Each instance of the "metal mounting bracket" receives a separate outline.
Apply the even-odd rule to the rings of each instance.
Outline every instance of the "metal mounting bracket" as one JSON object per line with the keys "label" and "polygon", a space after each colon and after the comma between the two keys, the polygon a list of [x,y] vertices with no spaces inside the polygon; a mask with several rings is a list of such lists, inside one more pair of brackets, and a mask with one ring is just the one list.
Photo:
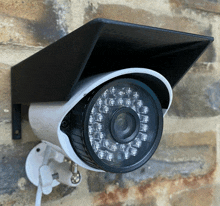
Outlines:
{"label": "metal mounting bracket", "polygon": [[21,104],[12,104],[12,139],[15,140],[21,139]]}

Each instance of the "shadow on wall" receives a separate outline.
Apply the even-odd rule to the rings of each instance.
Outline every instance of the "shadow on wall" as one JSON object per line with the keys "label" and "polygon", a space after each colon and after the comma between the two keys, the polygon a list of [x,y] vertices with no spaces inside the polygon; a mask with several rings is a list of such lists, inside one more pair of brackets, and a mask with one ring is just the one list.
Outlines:
{"label": "shadow on wall", "polygon": [[55,8],[54,5],[56,3],[51,0],[50,1],[46,1],[45,7],[45,11],[39,21],[31,21],[27,24],[27,28],[29,31],[33,31],[33,37],[35,38],[36,42],[39,42],[44,46],[54,42],[68,34],[67,29],[67,25],[66,25],[64,20],[63,20],[65,13],[66,12],[64,6],[63,8],[61,4],[59,8]]}

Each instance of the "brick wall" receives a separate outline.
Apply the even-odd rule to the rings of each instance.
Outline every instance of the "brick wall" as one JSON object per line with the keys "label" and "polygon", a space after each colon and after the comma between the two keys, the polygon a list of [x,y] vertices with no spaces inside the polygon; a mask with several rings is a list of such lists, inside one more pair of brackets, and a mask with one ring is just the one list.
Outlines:
{"label": "brick wall", "polygon": [[206,206],[211,205],[216,206],[220,205],[220,61],[219,57],[220,49],[220,0],[146,0],[93,0],[87,1],[73,0],[0,0],[0,202],[0,206],[23,205],[34,205],[36,189],[28,180],[25,173],[24,167],[27,154],[39,141],[34,135],[26,118],[22,120],[23,136],[22,140],[11,141],[10,77],[10,67],[33,54],[87,22],[97,17],[101,17],[175,30],[213,36],[215,41],[187,74],[174,89],[174,101],[165,119],[164,133],[159,148],[148,163],[136,171],[126,174],[95,173],[79,168],[84,178],[79,188],[71,188],[61,185],[55,188],[51,195],[43,197],[43,205],[117,205],[182,206]]}

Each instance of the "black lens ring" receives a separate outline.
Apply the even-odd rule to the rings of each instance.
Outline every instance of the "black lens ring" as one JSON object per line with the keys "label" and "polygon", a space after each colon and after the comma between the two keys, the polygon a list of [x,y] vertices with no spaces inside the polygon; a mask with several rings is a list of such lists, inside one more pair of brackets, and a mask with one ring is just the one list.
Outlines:
{"label": "black lens ring", "polygon": [[[117,109],[113,114],[111,118],[110,125],[110,129],[112,136],[115,140],[116,141],[120,143],[125,144],[130,142],[136,137],[139,132],[140,126],[140,122],[139,118],[137,114],[133,109],[127,107],[124,107]],[[134,118],[136,126],[134,132],[133,130],[132,134],[125,138],[120,138],[115,130],[114,125],[116,118],[122,113],[127,113],[129,114]]]}
{"label": "black lens ring", "polygon": [[[83,132],[84,136],[84,142],[88,153],[95,163],[99,168],[108,172],[117,173],[123,173],[130,172],[137,169],[143,165],[149,160],[156,150],[159,144],[162,135],[163,127],[163,114],[160,102],[157,97],[155,93],[145,84],[137,80],[128,78],[121,78],[114,80],[105,84],[104,86],[102,85],[101,89],[97,91],[97,92],[93,97],[86,108],[84,120],[84,128]],[[156,133],[154,142],[147,154],[141,159],[132,165],[127,166],[122,168],[112,167],[105,163],[100,159],[98,157],[93,150],[93,149],[90,142],[88,134],[88,122],[91,111],[94,104],[99,97],[105,90],[111,86],[113,86],[118,83],[130,83],[140,87],[146,91],[153,98],[156,109],[157,107],[158,119],[158,128],[157,133]]]}

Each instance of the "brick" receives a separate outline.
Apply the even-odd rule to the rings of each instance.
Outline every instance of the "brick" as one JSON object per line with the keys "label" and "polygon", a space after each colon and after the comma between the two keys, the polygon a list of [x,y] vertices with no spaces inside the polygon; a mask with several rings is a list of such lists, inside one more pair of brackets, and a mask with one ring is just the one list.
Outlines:
{"label": "brick", "polygon": [[149,26],[153,26],[163,28],[181,31],[200,34],[209,35],[211,34],[211,24],[193,20],[189,18],[176,16],[171,17],[167,15],[159,15],[161,14],[155,15],[149,11],[142,9],[134,9],[124,5],[108,4],[98,4],[98,7],[96,8],[90,5],[85,9],[84,22],[85,23],[95,18],[107,18],[127,22],[145,25]]}
{"label": "brick", "polygon": [[177,195],[174,195],[171,199],[171,205],[174,206],[205,206],[212,205],[213,195],[213,188],[211,187],[205,187],[196,190],[188,191],[183,192]]}
{"label": "brick", "polygon": [[186,133],[175,133],[167,135],[166,136],[164,139],[165,143],[167,147],[185,147],[198,146],[202,146],[206,145],[214,147],[216,146],[216,132],[212,131],[207,131],[209,132],[199,133],[192,132]]}
{"label": "brick", "polygon": [[137,201],[129,201],[125,202],[122,206],[125,206],[123,205],[128,206],[158,206],[156,197],[150,197],[148,198],[141,203],[137,203]]}
{"label": "brick", "polygon": [[211,117],[220,115],[220,111],[219,88],[219,79],[218,75],[214,76],[215,75],[200,75],[189,73],[187,73],[176,86],[173,91],[174,92],[173,97],[173,101],[169,111],[168,112],[168,116],[174,116],[191,118],[192,117]]}
{"label": "brick", "polygon": [[174,117],[165,116],[164,121],[164,128],[163,132],[164,134],[179,133],[191,133],[189,132],[203,133],[209,131],[216,131],[217,126],[220,121],[220,116],[218,116],[207,118],[208,117],[200,118],[181,118],[173,116]]}
{"label": "brick", "polygon": [[[155,177],[157,172],[159,176],[168,177],[174,177],[179,174],[183,176],[198,175],[203,175],[211,171],[216,169],[216,143],[217,133],[212,131],[207,132],[199,133],[190,132],[188,133],[181,133],[163,134],[161,141],[158,148],[152,158],[154,164],[152,164],[153,168],[147,169],[148,173],[154,174],[150,177]],[[165,165],[163,167],[160,163]]]}
{"label": "brick", "polygon": [[38,21],[41,19],[44,14],[44,10],[46,9],[46,5],[44,4],[44,0],[37,0],[39,1],[33,0],[0,0],[0,13],[2,13],[7,14],[7,15],[16,17],[31,20]]}
{"label": "brick", "polygon": [[195,9],[208,12],[217,13],[217,14],[220,13],[220,2],[217,0],[196,0],[192,1],[188,0],[170,0],[171,6],[174,8],[178,8],[182,7],[183,8],[188,8]]}
{"label": "brick", "polygon": [[0,29],[1,27],[0,34],[0,42],[1,44],[12,43],[32,45],[36,44],[33,39],[33,36],[31,32],[28,32],[27,25],[27,20],[17,19],[13,17],[7,16],[3,14],[0,14]]}
{"label": "brick", "polygon": [[[120,203],[130,203],[135,202],[134,206],[135,205],[145,205],[145,203],[151,204],[162,205],[174,205],[179,203],[178,198],[181,198],[181,194],[188,199],[192,200],[193,206],[196,205],[194,201],[197,197],[197,195],[201,194],[205,194],[205,191],[209,194],[208,189],[204,191],[200,189],[209,188],[213,183],[213,176],[214,172],[212,171],[206,175],[200,176],[195,176],[186,178],[184,177],[180,177],[175,179],[159,178],[161,177],[156,178],[143,180],[141,183],[131,183],[131,181],[126,181],[126,187],[120,187],[114,184],[110,185],[106,185],[106,189],[98,193],[94,193],[94,205],[112,205]],[[196,191],[195,195],[187,197],[190,192]],[[184,205],[191,205],[189,201],[189,204]],[[147,173],[147,171],[144,172]]]}
{"label": "brick", "polygon": [[9,44],[6,44],[8,45],[0,45],[0,49],[1,53],[0,58],[0,62],[8,65],[13,66],[18,63],[25,59],[34,54],[44,48],[42,47],[32,47]]}
{"label": "brick", "polygon": [[2,64],[0,64],[0,100],[0,122],[4,120],[10,120],[11,118],[11,99],[10,94],[11,96],[10,87],[10,67],[6,65]]}
{"label": "brick", "polygon": [[218,184],[217,184],[213,186],[214,191],[213,196],[214,196],[212,204],[212,206],[219,206],[220,198],[220,185]]}
{"label": "brick", "polygon": [[[144,198],[141,190],[142,190],[141,186],[139,187],[131,188],[133,187],[127,188],[120,188],[116,186],[108,186],[106,190],[102,192],[95,195],[94,198],[93,204],[97,206],[113,206],[117,205],[122,206],[122,205],[131,206],[145,206],[143,205],[150,206],[158,206],[156,196],[155,196],[151,194],[155,192],[149,193],[145,193]],[[110,192],[109,188],[111,188]]]}
{"label": "brick", "polygon": [[[19,179],[26,176],[25,171],[25,166],[24,168],[25,163],[25,159],[27,155],[30,150],[36,143],[19,144],[19,143],[14,146],[12,146],[0,145],[0,151],[1,151],[0,155],[0,159],[1,165],[0,163],[1,178],[0,183],[1,181],[0,188],[0,193],[1,195],[5,193],[10,194],[11,194],[17,189],[17,183]],[[30,183],[29,182],[29,187],[31,187]]]}
{"label": "brick", "polygon": [[111,201],[111,192],[108,198],[108,194],[102,196],[99,201],[97,205],[95,201],[95,204],[93,205],[98,206],[158,206],[157,202],[156,197],[149,196],[149,197],[142,201],[132,200],[130,200],[123,202],[112,201],[113,203],[107,204],[109,203],[106,203]]}
{"label": "brick", "polygon": [[51,43],[61,38],[67,34],[66,16],[69,11],[68,5],[68,1],[61,1],[62,5],[58,2],[50,1],[26,1],[28,0],[23,1],[1,1],[0,4],[0,42],[4,44],[10,43],[23,45],[36,46],[46,46]]}
{"label": "brick", "polygon": [[189,177],[193,175],[203,175],[216,168],[216,153],[215,148],[204,146],[188,148],[169,148],[160,146],[150,160],[143,166],[139,169],[133,172],[126,174],[122,175],[124,181],[130,180],[138,183],[144,180],[156,178],[161,177],[174,179],[180,176],[185,177]]}
{"label": "brick", "polygon": [[200,61],[195,63],[192,68],[187,72],[191,73],[204,74],[215,74],[213,73],[219,69],[217,69],[218,67],[213,63],[203,61],[205,62],[201,62],[201,58]]}

